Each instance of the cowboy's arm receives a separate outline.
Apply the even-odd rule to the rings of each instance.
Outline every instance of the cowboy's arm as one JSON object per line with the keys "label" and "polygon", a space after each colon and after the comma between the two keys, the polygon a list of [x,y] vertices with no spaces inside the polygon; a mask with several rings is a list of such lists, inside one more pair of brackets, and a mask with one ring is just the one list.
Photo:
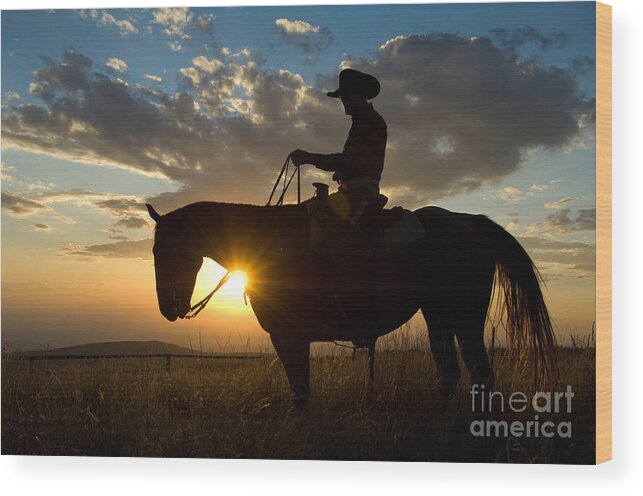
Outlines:
{"label": "cowboy's arm", "polygon": [[297,150],[291,154],[292,159],[296,166],[303,164],[310,164],[322,170],[330,172],[342,171],[346,166],[355,160],[355,156],[358,152],[356,144],[359,140],[357,126],[352,126],[342,152],[327,154],[313,153],[302,150]]}
{"label": "cowboy's arm", "polygon": [[346,161],[344,152],[339,153],[327,154],[312,153],[308,153],[306,163],[313,165],[318,168],[325,171],[334,172],[342,169]]}

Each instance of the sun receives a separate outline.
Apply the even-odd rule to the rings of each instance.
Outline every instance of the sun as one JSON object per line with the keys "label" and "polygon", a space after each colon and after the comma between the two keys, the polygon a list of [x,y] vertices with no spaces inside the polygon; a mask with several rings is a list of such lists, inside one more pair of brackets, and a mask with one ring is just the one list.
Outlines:
{"label": "sun", "polygon": [[244,271],[236,270],[231,275],[226,285],[232,292],[241,294],[242,296],[245,291],[248,280],[247,274]]}
{"label": "sun", "polygon": [[[198,300],[212,291],[226,273],[226,269],[212,260],[205,258],[197,277],[193,299]],[[241,270],[235,270],[227,281],[214,297],[217,300],[226,300],[227,304],[239,302],[240,305],[244,305],[244,301],[243,296],[245,292],[248,281],[248,277],[247,273]]]}

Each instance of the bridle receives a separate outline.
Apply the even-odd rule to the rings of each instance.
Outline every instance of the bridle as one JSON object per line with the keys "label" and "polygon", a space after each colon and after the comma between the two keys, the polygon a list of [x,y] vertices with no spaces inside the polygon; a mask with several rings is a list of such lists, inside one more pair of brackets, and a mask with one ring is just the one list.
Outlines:
{"label": "bridle", "polygon": [[[283,205],[284,198],[296,174],[297,177],[297,204],[301,204],[301,168],[293,165],[295,170],[289,175],[289,167],[292,160],[290,153],[286,159],[282,168],[273,187],[268,201],[266,206],[270,206],[274,195],[283,178],[282,190],[275,206],[279,206]],[[232,271],[228,270],[223,276],[213,290],[205,297],[196,304],[192,306],[184,318],[187,319],[193,319],[204,309],[217,291],[222,288],[232,275]],[[246,295],[244,292],[244,302]]]}

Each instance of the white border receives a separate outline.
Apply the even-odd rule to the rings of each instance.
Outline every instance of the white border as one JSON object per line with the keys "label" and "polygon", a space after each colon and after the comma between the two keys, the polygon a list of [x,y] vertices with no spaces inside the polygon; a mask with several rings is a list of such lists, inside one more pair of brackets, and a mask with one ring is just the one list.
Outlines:
{"label": "white border", "polygon": [[[614,264],[613,327],[614,387],[614,460],[599,467],[476,465],[430,463],[336,462],[309,462],[108,458],[36,457],[3,456],[0,460],[0,489],[5,494],[90,495],[141,494],[157,495],[244,494],[270,495],[295,494],[305,496],[354,493],[371,495],[442,494],[496,495],[506,493],[518,495],[599,494],[638,493],[643,485],[643,444],[641,422],[643,411],[643,391],[640,384],[643,347],[643,327],[641,323],[642,250],[640,190],[643,186],[643,156],[640,121],[643,116],[640,90],[643,86],[640,37],[643,2],[635,0],[612,0],[613,10],[613,68],[614,76],[613,125],[614,175],[613,196]],[[365,3],[400,3],[389,1],[332,1],[263,2],[258,0],[212,1],[85,0],[81,2],[55,2],[58,8],[126,7],[258,5]],[[2,9],[52,8],[52,2],[16,0],[2,2]],[[402,3],[437,3],[408,1]]]}

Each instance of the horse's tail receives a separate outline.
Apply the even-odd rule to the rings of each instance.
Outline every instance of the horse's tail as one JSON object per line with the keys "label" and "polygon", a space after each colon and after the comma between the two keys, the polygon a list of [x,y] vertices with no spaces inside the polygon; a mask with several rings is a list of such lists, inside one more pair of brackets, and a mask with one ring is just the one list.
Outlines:
{"label": "horse's tail", "polygon": [[507,343],[510,352],[522,362],[531,355],[534,359],[536,384],[542,386],[547,378],[556,382],[559,376],[556,354],[556,341],[552,323],[541,290],[542,277],[537,268],[525,250],[515,238],[502,227],[483,216],[484,222],[483,230],[492,244],[496,266],[496,284],[502,294],[506,317]]}

